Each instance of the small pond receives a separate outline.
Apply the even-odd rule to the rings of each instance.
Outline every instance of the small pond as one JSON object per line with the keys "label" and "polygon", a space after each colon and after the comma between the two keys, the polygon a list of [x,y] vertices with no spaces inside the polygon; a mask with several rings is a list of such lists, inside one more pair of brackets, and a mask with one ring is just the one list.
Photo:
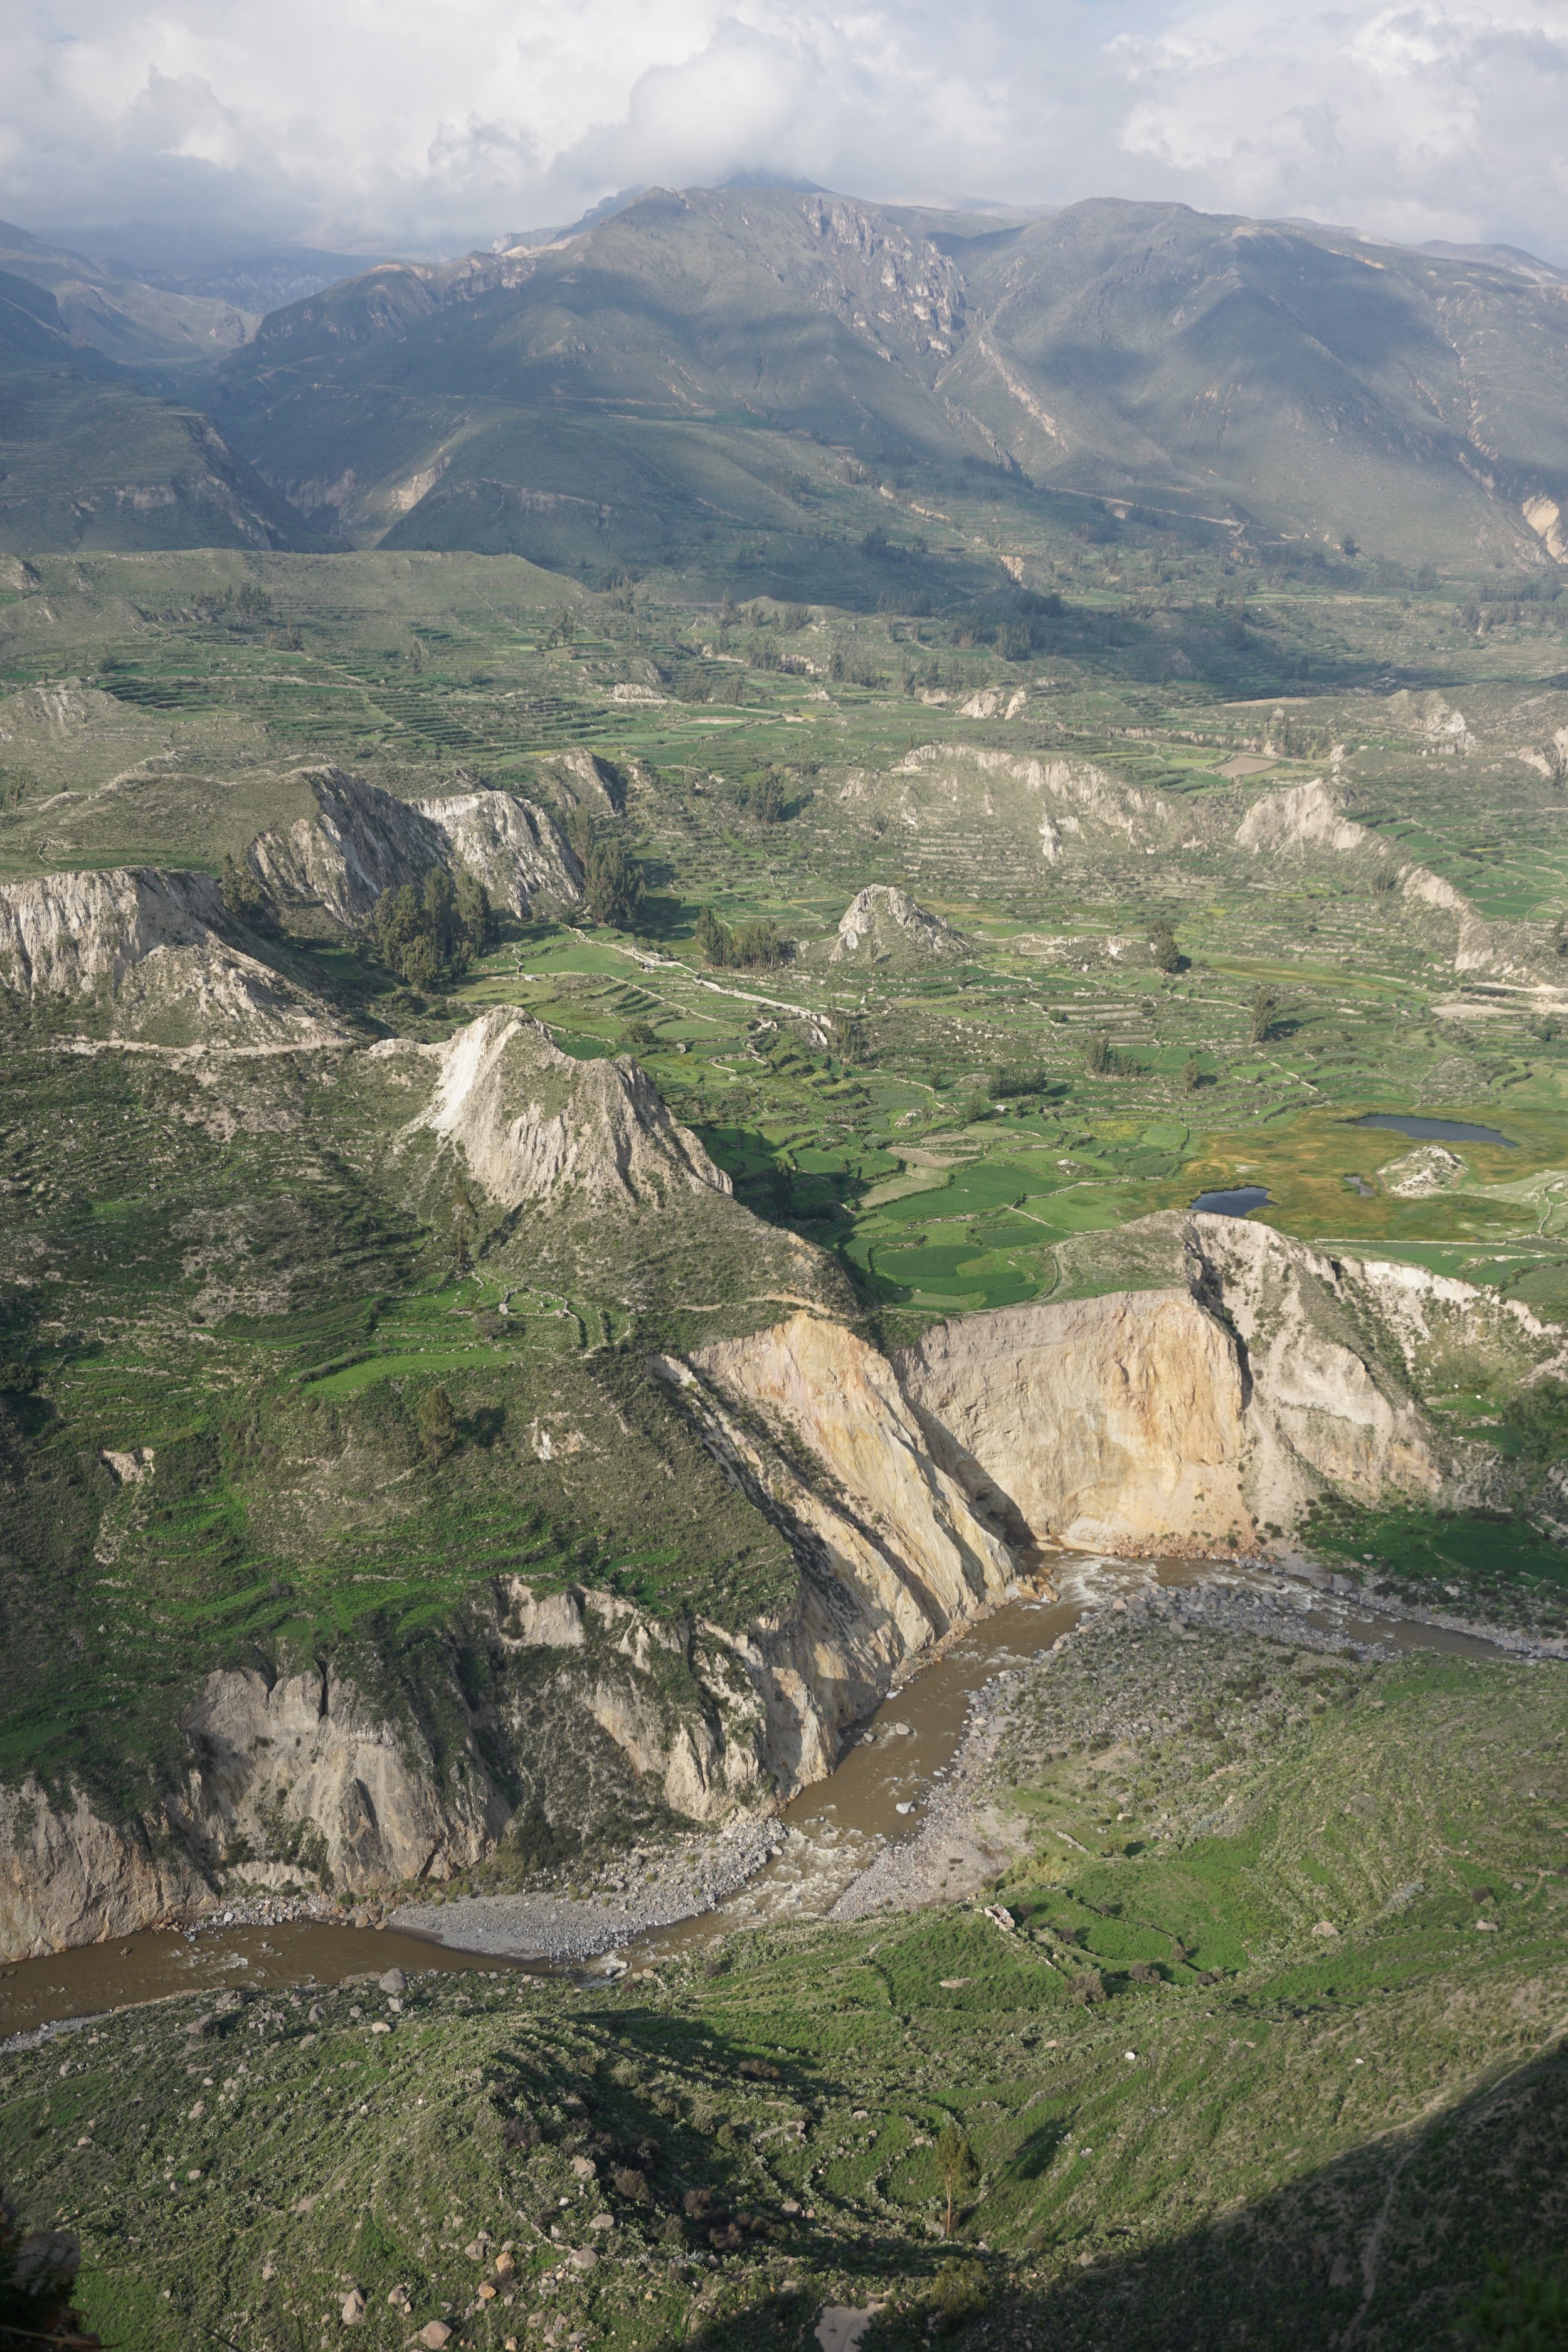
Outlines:
{"label": "small pond", "polygon": [[1247,1185],[1231,1189],[1221,1189],[1200,1193],[1190,1205],[1195,1211],[1242,1219],[1269,1201],[1270,1195],[1267,1188],[1256,1185]]}
{"label": "small pond", "polygon": [[1419,1140],[1482,1143],[1517,1149],[1515,1142],[1495,1129],[1481,1125],[1407,1114],[1374,1113],[1363,1116],[1349,1123],[1358,1127],[1388,1130]]}

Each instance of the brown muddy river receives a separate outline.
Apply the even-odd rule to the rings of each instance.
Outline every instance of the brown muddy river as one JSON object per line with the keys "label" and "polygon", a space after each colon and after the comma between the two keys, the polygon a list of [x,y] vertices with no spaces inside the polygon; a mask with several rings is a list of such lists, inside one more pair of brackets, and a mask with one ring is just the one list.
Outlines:
{"label": "brown muddy river", "polygon": [[[739,1891],[710,1911],[647,1934],[626,1947],[628,1958],[652,1964],[690,1944],[769,1919],[822,1916],[883,1842],[913,1834],[920,1826],[922,1804],[958,1751],[972,1696],[997,1673],[1032,1663],[1091,1607],[1142,1591],[1211,1580],[1292,1597],[1306,1622],[1360,1640],[1494,1659],[1502,1654],[1491,1643],[1439,1628],[1352,1612],[1348,1604],[1282,1586],[1279,1580],[1190,1560],[1131,1562],[1068,1554],[1043,1562],[1061,1597],[1013,1601],[973,1628],[889,1698],[858,1731],[833,1775],[802,1791],[783,1811],[773,1859]],[[467,1952],[422,1935],[300,1921],[268,1926],[150,1931],[42,1958],[0,1965],[0,2041],[47,2024],[197,1990],[337,1983],[389,1969],[495,1970],[524,1964],[495,1951]]]}
{"label": "brown muddy river", "polygon": [[519,1965],[492,1955],[459,1954],[421,1936],[303,1921],[260,1927],[206,1927],[192,1937],[178,1929],[149,1931],[37,1959],[0,1964],[0,2041],[47,2022],[88,2015],[185,1993],[226,1989],[338,1984],[363,1974],[376,1977],[387,1970],[500,1969]]}

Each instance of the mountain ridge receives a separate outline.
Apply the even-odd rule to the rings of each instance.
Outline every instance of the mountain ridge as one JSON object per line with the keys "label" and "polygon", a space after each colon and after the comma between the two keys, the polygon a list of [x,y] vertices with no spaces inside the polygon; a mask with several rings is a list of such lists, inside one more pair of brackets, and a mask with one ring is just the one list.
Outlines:
{"label": "mountain ridge", "polygon": [[277,487],[358,543],[539,545],[526,511],[490,499],[483,525],[472,507],[479,486],[588,499],[599,478],[600,539],[626,541],[651,436],[689,482],[696,469],[667,449],[672,424],[796,436],[918,466],[985,460],[1039,488],[1120,499],[1173,496],[1194,514],[1219,501],[1237,527],[1337,543],[1354,528],[1398,553],[1537,562],[1547,553],[1531,503],[1567,504],[1568,286],[1556,272],[1366,242],[1352,233],[1100,197],[965,235],[941,232],[925,211],[780,190],[653,190],[601,222],[544,244],[442,264],[387,264],[274,314],[217,374],[226,428]]}

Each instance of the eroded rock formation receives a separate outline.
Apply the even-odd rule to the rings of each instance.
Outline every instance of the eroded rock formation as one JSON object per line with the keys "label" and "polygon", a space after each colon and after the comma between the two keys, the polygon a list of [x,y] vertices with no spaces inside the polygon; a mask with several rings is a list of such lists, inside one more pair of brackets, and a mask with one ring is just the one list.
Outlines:
{"label": "eroded rock formation", "polygon": [[505,793],[470,793],[412,804],[334,766],[308,773],[316,810],[284,831],[260,834],[251,845],[247,856],[257,876],[281,906],[317,906],[335,923],[351,928],[362,923],[384,891],[420,881],[432,867],[468,868],[485,885],[495,905],[525,915],[539,892],[571,906],[581,898],[581,867],[552,816]]}
{"label": "eroded rock formation", "polygon": [[[210,1674],[184,1712],[186,1777],[140,1821],[116,1824],[30,1785],[0,1800],[0,1944],[14,1956],[126,1931],[178,1905],[202,1905],[235,1876],[278,1885],[313,1875],[352,1893],[447,1875],[510,1841],[522,1853],[561,1774],[609,1820],[633,1803],[705,1822],[784,1795],[832,1769],[843,1733],[939,1638],[989,1611],[1014,1588],[1031,1542],[1132,1551],[1217,1550],[1290,1539],[1315,1496],[1483,1500],[1500,1458],[1448,1435],[1420,1402],[1479,1350],[1514,1380],[1568,1370],[1563,1333],[1492,1294],[1405,1265],[1331,1260],[1265,1227],[1220,1217],[1151,1219],[1142,1237],[1173,1269],[1161,1288],[996,1310],[940,1324],[892,1360],[828,1316],[795,1312],[767,1329],[653,1361],[725,1472],[789,1538],[799,1573],[788,1606],[740,1629],[656,1617],[616,1595],[496,1578],[459,1631],[490,1660],[484,1697],[471,1702],[454,1664],[443,1699],[444,1750],[416,1717],[374,1704],[346,1669],[268,1676],[250,1666]],[[482,1101],[486,1059],[518,1051],[531,1085],[554,1051],[501,1013],[440,1049],[437,1101]],[[504,1094],[476,1125],[477,1161],[519,1198],[514,1115]],[[679,1149],[656,1140],[660,1181],[705,1182]],[[460,1087],[445,1059],[461,1049],[474,1066]]]}
{"label": "eroded rock formation", "polygon": [[671,1118],[651,1079],[629,1056],[584,1063],[561,1051],[540,1023],[509,1008],[495,1008],[437,1046],[391,1039],[369,1050],[367,1063],[429,1091],[407,1127],[407,1138],[427,1135],[460,1149],[467,1168],[493,1202],[509,1208],[572,1192],[583,1202],[659,1202],[673,1188],[731,1194],[731,1181],[711,1160],[695,1135]]}
{"label": "eroded rock formation", "polygon": [[900,888],[886,885],[873,885],[860,890],[841,919],[828,961],[836,963],[850,961],[876,962],[904,957],[958,957],[968,951],[963,937],[940,918],[932,915]]}
{"label": "eroded rock formation", "polygon": [[36,999],[99,1005],[113,1035],[177,1045],[310,1046],[341,1042],[341,1035],[314,1000],[222,934],[228,927],[217,884],[207,874],[134,867],[46,876],[0,887],[0,982]]}

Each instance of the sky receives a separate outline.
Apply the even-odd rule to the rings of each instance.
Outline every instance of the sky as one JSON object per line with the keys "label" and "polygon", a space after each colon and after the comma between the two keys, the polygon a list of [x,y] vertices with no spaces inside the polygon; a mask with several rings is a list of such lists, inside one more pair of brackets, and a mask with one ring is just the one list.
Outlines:
{"label": "sky", "polygon": [[528,227],[567,223],[616,190],[762,177],[799,180],[875,199],[1052,205],[1092,194],[1179,200],[1206,210],[1329,221],[1402,241],[1510,242],[1568,263],[1568,0],[904,0],[893,6],[793,0],[8,0],[0,16],[0,215],[36,229],[138,222],[351,251],[453,252]]}

